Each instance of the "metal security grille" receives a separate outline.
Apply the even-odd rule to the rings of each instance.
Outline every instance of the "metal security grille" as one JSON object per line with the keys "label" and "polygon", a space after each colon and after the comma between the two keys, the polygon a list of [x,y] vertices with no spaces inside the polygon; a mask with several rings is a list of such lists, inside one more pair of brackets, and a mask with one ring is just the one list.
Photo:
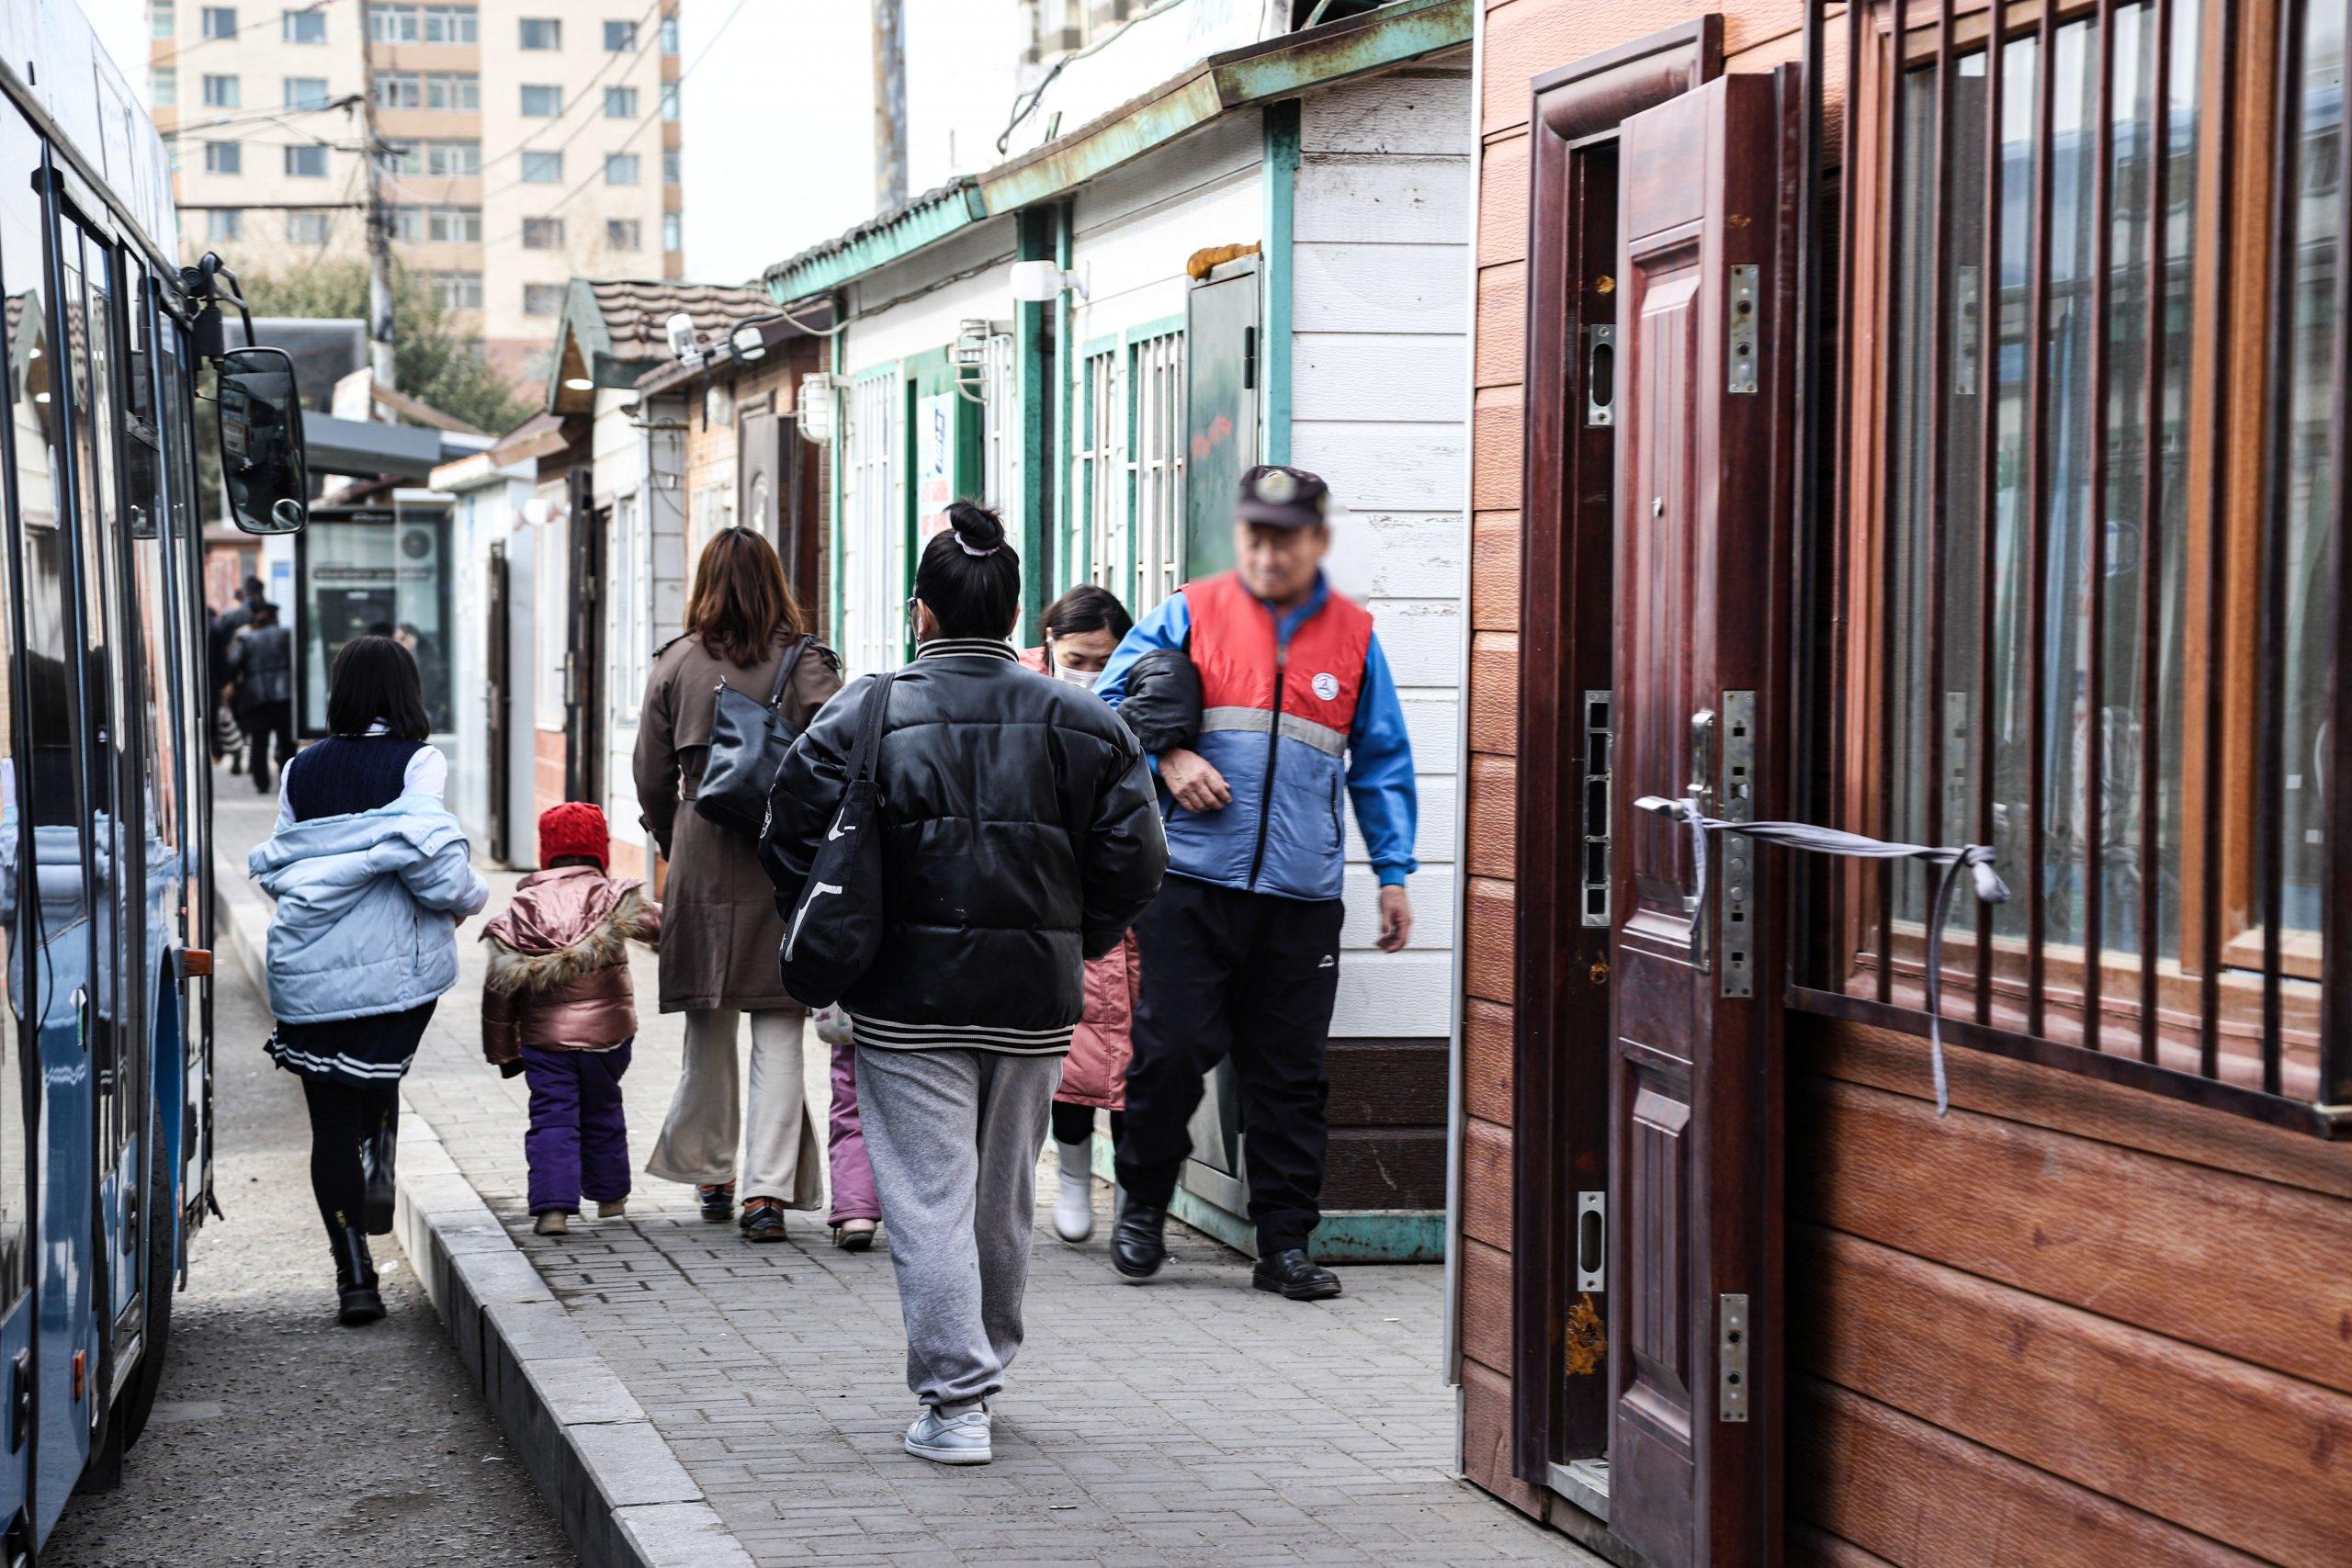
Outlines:
{"label": "metal security grille", "polygon": [[983,371],[985,442],[983,483],[985,503],[1005,513],[1009,522],[1017,518],[1022,485],[1021,455],[1022,412],[1015,356],[1015,337],[1006,333],[988,338]]}
{"label": "metal security grille", "polygon": [[870,673],[897,666],[903,660],[907,535],[904,465],[901,459],[904,393],[901,377],[893,369],[856,382],[853,389],[848,435],[846,526],[842,532],[844,619],[842,637],[852,674]]}
{"label": "metal security grille", "polygon": [[[1958,4],[1835,7],[1815,0],[1804,22],[1806,195],[1839,188],[1842,211],[1804,225],[1799,515],[1838,519],[1807,545],[1804,691],[1817,698],[1804,776],[1829,781],[1815,817],[1892,839],[1991,843],[2018,898],[1947,944],[1946,1008],[1984,1046],[2117,1077],[2127,1061],[2143,1086],[2301,1126],[2352,1119],[2352,987],[2327,973],[2327,943],[2352,910],[2351,733],[2336,669],[2344,586],[2347,272],[2343,0],[2143,0],[1960,12]],[[1824,873],[1812,893],[1832,908],[1801,975],[1814,1004],[1922,1005],[1926,882],[1916,869]],[[1825,188],[1825,33],[1845,32],[1843,178]]]}
{"label": "metal security grille", "polygon": [[1075,524],[1069,557],[1070,582],[1091,581],[1117,591],[1125,564],[1127,497],[1124,473],[1125,423],[1118,408],[1118,355],[1107,350],[1086,356],[1082,366],[1079,467]]}
{"label": "metal security grille", "polygon": [[1139,617],[1175,591],[1182,575],[1186,420],[1183,333],[1171,333],[1142,340],[1130,348],[1130,374],[1133,395],[1130,474],[1133,485],[1132,572],[1122,592],[1130,612]]}

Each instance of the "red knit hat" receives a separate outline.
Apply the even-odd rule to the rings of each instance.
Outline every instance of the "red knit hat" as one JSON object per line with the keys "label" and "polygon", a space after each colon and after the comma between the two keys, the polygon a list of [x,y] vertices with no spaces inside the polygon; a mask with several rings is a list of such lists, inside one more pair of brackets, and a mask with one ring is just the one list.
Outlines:
{"label": "red knit hat", "polygon": [[598,806],[583,802],[565,802],[544,812],[538,820],[539,861],[542,867],[568,855],[592,857],[602,869],[609,870],[609,835],[605,816]]}

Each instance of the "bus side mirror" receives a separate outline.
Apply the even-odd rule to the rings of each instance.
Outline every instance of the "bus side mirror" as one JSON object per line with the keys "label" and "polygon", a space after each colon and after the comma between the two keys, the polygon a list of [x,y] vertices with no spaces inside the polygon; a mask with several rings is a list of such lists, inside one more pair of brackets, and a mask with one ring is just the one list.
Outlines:
{"label": "bus side mirror", "polygon": [[280,348],[249,347],[230,351],[219,359],[217,387],[220,454],[231,513],[239,529],[252,535],[284,535],[299,531],[307,520],[308,476],[300,404],[291,357]]}

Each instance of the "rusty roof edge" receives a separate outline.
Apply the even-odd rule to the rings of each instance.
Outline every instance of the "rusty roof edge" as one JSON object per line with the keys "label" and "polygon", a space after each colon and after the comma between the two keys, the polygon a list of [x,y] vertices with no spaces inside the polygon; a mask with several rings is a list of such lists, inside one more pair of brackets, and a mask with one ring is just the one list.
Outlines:
{"label": "rusty roof edge", "polygon": [[779,305],[806,299],[920,251],[973,224],[1053,198],[1240,107],[1342,81],[1471,41],[1477,0],[1398,0],[1387,7],[1208,57],[1067,135],[977,176],[967,176],[765,270],[763,280]]}
{"label": "rusty roof edge", "polygon": [[1471,41],[1477,0],[1400,0],[1388,7],[1208,57],[1170,81],[1057,141],[978,176],[979,191],[991,214],[1010,212],[1057,197],[1234,110],[1342,81]]}

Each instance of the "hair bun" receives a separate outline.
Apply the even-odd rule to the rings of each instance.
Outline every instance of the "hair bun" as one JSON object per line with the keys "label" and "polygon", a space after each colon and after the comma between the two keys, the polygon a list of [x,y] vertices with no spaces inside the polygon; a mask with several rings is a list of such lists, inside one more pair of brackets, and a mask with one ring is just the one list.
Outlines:
{"label": "hair bun", "polygon": [[1006,531],[1001,519],[993,511],[967,501],[959,500],[952,503],[947,513],[949,524],[968,553],[975,555],[988,555],[1005,543]]}

